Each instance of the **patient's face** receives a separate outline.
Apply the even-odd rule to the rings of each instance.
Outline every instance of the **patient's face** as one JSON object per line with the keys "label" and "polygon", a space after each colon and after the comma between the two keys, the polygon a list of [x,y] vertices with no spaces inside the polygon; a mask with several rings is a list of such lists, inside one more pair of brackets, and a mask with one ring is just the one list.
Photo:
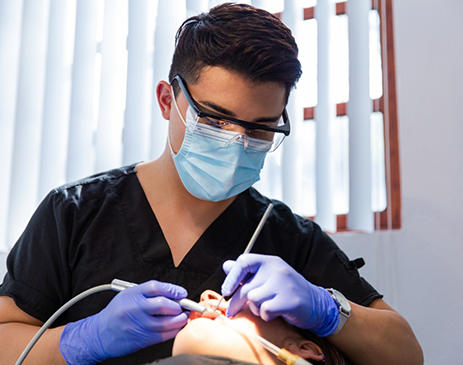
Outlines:
{"label": "patient's face", "polygon": [[[188,324],[176,336],[173,349],[173,355],[189,353],[225,356],[252,362],[264,364],[276,364],[281,362],[276,357],[263,348],[256,342],[247,338],[229,326],[213,320],[209,314],[202,315],[196,312],[191,312]],[[254,316],[246,304],[241,312],[231,319],[233,327],[245,332],[257,334],[261,336],[279,347],[284,347],[293,353],[306,358],[310,358],[321,361],[321,349],[312,342],[305,340],[293,330],[291,326],[280,317],[266,323],[259,317]],[[208,290],[202,294],[200,303],[205,306],[215,308],[220,297],[218,293]],[[228,303],[222,302],[218,309],[225,313]],[[296,347],[300,347],[302,343],[304,353],[297,353]]]}

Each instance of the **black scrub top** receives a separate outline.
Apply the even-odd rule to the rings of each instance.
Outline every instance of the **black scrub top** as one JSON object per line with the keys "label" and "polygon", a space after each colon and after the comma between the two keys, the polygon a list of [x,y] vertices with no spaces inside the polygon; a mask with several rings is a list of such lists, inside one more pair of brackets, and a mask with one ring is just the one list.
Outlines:
{"label": "black scrub top", "polygon": [[[280,256],[315,285],[339,289],[350,301],[366,306],[381,295],[359,275],[357,268],[328,236],[312,221],[294,214],[281,202],[263,197],[253,187],[240,194],[234,201],[207,229],[176,268],[168,244],[138,180],[135,164],[90,177],[58,188],[50,192],[37,209],[24,232],[7,257],[7,273],[0,288],[0,294],[13,298],[18,307],[35,318],[45,322],[56,310],[73,297],[94,286],[111,283],[114,278],[140,283],[153,279],[180,285],[187,289],[191,300],[198,301],[203,290],[212,289],[219,292],[225,276],[221,264],[228,259],[235,259],[242,253],[270,202],[275,205],[251,252]],[[53,326],[58,326],[90,316],[102,310],[117,293],[109,291],[94,294],[75,304],[57,319]],[[106,360],[104,364],[141,364],[171,356],[172,340],[123,357]]]}

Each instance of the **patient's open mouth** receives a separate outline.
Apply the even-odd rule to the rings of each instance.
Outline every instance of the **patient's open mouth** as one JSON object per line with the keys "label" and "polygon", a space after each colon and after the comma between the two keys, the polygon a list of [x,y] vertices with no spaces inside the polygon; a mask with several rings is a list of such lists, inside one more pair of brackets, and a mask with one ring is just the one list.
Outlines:
{"label": "patient's open mouth", "polygon": [[205,318],[213,320],[217,318],[218,315],[224,315],[226,311],[226,307],[222,306],[221,306],[216,310],[215,311],[216,304],[211,303],[207,301],[206,301],[199,303],[202,305],[208,308],[208,310],[203,313],[201,313],[193,311],[190,312],[189,320],[193,320],[199,318]]}

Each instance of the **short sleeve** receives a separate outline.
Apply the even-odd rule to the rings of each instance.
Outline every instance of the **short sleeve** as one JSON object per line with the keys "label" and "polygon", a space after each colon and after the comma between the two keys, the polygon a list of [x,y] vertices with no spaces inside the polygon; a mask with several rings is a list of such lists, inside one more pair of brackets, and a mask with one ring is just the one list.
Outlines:
{"label": "short sleeve", "polygon": [[[312,282],[317,285],[327,288],[333,288],[339,290],[350,300],[360,305],[367,306],[374,300],[382,297],[359,273],[356,261],[351,261],[348,257],[328,235],[316,224],[312,222],[306,222],[312,226],[310,253],[309,257],[302,269],[302,274]],[[302,235],[300,239],[307,240],[307,236]]]}
{"label": "short sleeve", "polygon": [[69,299],[70,273],[68,262],[67,248],[68,244],[67,224],[59,191],[53,190],[41,203],[31,218],[25,230],[10,252],[7,259],[7,273],[0,288],[0,295],[11,297],[20,309],[41,321],[45,321],[64,303]]}

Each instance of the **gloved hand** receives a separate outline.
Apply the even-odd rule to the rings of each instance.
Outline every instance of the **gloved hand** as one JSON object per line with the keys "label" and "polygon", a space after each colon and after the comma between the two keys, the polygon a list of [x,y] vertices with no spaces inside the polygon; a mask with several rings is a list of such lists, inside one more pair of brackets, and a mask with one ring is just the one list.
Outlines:
{"label": "gloved hand", "polygon": [[321,287],[312,284],[279,257],[255,254],[243,254],[235,261],[229,260],[222,265],[227,276],[222,286],[222,296],[230,295],[246,276],[252,275],[233,296],[229,304],[226,315],[231,317],[238,313],[247,302],[254,315],[259,316],[266,321],[272,320],[279,315],[291,324],[304,329],[308,329],[322,337],[330,335],[337,327],[339,322],[339,312],[336,303],[328,291]]}
{"label": "gloved hand", "polygon": [[187,314],[183,313],[179,304],[166,298],[181,299],[187,296],[187,291],[182,287],[152,280],[134,287],[130,287],[117,294],[107,306],[99,313],[76,322],[67,324],[62,332],[59,344],[60,351],[68,364],[93,364],[113,357],[117,357],[129,354],[151,345],[165,341],[174,337],[187,322]]}

